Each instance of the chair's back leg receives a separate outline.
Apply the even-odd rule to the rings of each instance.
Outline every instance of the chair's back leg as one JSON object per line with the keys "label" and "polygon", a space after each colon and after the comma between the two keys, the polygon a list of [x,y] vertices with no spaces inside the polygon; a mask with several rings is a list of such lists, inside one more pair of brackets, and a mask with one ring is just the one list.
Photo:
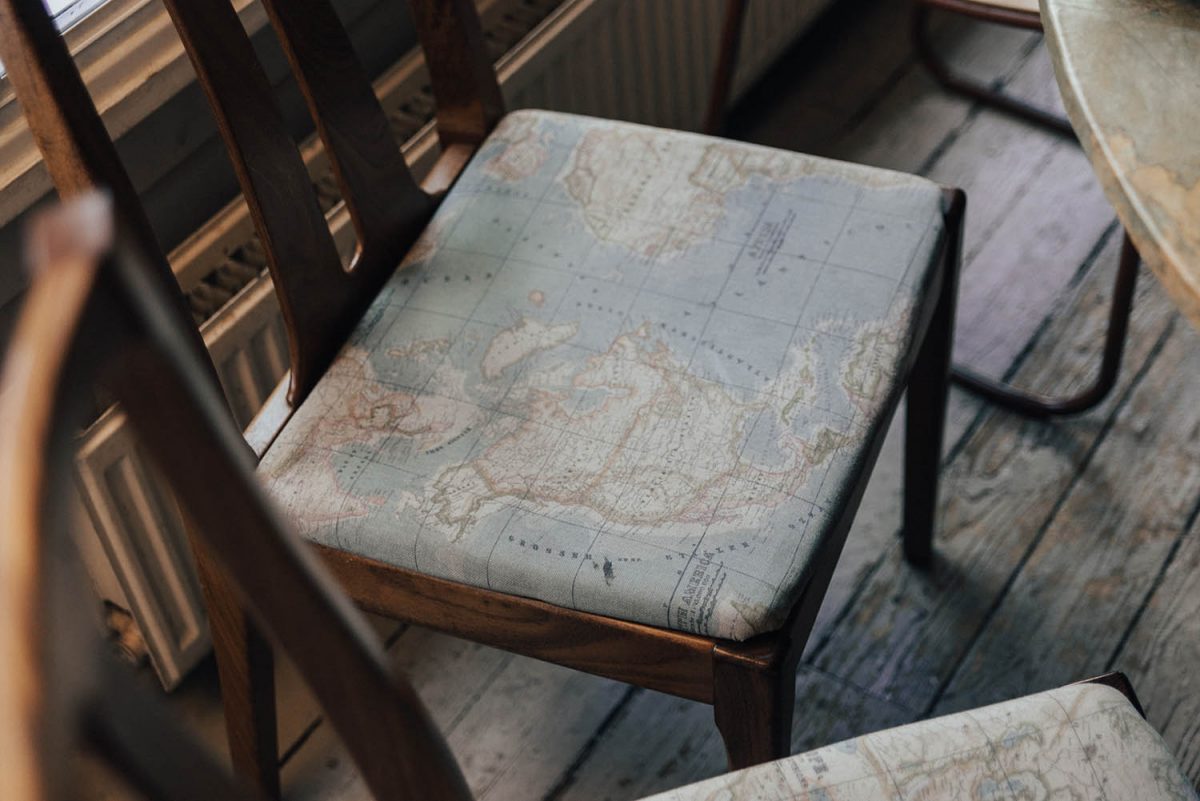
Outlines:
{"label": "chair's back leg", "polygon": [[936,304],[908,380],[905,431],[904,509],[903,530],[905,558],[913,565],[927,566],[932,558],[932,541],[937,509],[939,479],[949,387],[949,372],[953,340],[965,197],[960,191],[947,192],[948,203],[944,245],[939,267],[941,284]]}

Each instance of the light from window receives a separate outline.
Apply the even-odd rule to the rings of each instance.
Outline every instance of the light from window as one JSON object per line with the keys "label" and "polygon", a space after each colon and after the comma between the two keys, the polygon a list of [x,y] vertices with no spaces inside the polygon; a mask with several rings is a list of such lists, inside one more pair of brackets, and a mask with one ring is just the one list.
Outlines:
{"label": "light from window", "polygon": [[59,30],[64,31],[88,13],[103,4],[107,0],[45,0],[46,5],[54,19]]}
{"label": "light from window", "polygon": [[[43,0],[60,32],[65,31],[92,11],[110,0]],[[0,80],[5,76],[5,70],[2,61],[0,64]]]}

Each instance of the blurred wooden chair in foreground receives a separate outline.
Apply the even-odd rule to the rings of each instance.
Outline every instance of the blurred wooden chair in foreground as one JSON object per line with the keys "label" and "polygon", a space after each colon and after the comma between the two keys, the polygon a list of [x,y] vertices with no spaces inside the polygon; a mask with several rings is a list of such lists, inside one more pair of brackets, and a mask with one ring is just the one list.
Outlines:
{"label": "blurred wooden chair in foreground", "polygon": [[[673,131],[534,110],[506,115],[471,0],[415,0],[411,4],[434,90],[441,157],[424,186],[416,184],[334,10],[326,0],[265,0],[264,5],[311,110],[359,241],[351,265],[343,265],[301,158],[237,14],[229,0],[166,0],[230,152],[279,296],[291,347],[291,371],[247,433],[269,491],[361,607],[389,617],[711,705],[733,767],[754,764],[789,753],[797,665],[902,391],[908,389],[904,553],[918,565],[931,559],[964,196],[922,178]],[[65,186],[113,183],[118,210],[139,217],[137,203],[65,49],[38,0],[0,0],[0,53],[50,164],[62,164]],[[271,654],[214,572],[205,583],[235,765],[271,794],[278,783]],[[155,251],[143,259],[167,287],[165,260]]]}
{"label": "blurred wooden chair in foreground", "polygon": [[[143,444],[173,486],[206,548],[228,573],[242,603],[303,674],[375,798],[468,801],[472,797],[454,757],[410,683],[390,669],[381,643],[311,549],[287,527],[256,479],[254,462],[197,353],[167,291],[153,278],[138,244],[114,239],[107,203],[92,195],[38,220],[28,250],[34,278],[0,380],[0,756],[7,800],[52,801],[79,797],[72,768],[83,751],[99,758],[141,795],[154,801],[248,801],[262,796],[229,776],[181,729],[159,699],[145,695],[128,671],[103,651],[99,622],[80,612],[89,602],[63,512],[73,453],[71,442],[93,382],[100,382],[123,404]],[[657,801],[734,801],[954,799],[970,797],[1197,799],[1195,792],[1156,732],[1145,721],[1125,677],[1113,675],[995,705],[876,733],[667,792]]]}

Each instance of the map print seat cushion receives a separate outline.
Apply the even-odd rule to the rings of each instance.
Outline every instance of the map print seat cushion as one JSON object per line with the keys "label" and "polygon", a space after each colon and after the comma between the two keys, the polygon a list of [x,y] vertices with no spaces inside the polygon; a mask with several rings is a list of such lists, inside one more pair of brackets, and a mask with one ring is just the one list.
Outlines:
{"label": "map print seat cushion", "polygon": [[943,229],[940,188],[923,179],[713,138],[562,114],[532,111],[509,114],[472,160],[403,265],[369,309],[335,363],[296,412],[260,465],[261,476],[302,533],[313,541],[425,574],[631,621],[736,640],[777,628],[808,577],[813,555],[863,465],[865,446],[901,385],[900,366],[913,344]]}
{"label": "map print seat cushion", "polygon": [[1074,685],[990,706],[875,733],[668,792],[643,801],[1030,801],[1196,801],[1197,794],[1160,737],[1119,691],[1101,684]]}

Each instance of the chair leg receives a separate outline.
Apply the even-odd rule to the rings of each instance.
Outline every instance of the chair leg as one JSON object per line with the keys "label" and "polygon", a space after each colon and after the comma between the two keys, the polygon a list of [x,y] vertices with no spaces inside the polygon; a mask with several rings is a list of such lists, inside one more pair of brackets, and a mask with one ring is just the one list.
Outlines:
{"label": "chair leg", "polygon": [[955,366],[952,372],[953,380],[966,389],[992,403],[1028,417],[1043,418],[1084,413],[1095,407],[1105,399],[1117,382],[1133,304],[1140,259],[1131,239],[1126,233],[1123,241],[1099,372],[1093,385],[1074,396],[1063,398],[1052,398],[1020,391],[1007,384],[981,375],[965,367]]}
{"label": "chair leg", "polygon": [[791,733],[795,696],[795,662],[791,660],[761,660],[730,652],[719,647],[714,650],[714,718],[725,745],[730,770],[736,770],[786,757],[791,752]]}
{"label": "chair leg", "polygon": [[928,565],[932,558],[932,540],[937,508],[939,478],[949,386],[949,371],[953,340],[959,266],[961,261],[962,231],[965,200],[960,193],[955,193],[955,202],[946,216],[946,242],[938,300],[908,379],[905,430],[904,514],[903,525],[904,554],[907,560],[918,567]]}
{"label": "chair leg", "polygon": [[274,680],[274,663],[271,645],[258,630],[236,599],[232,587],[218,566],[206,555],[196,548],[196,561],[205,597],[219,678],[228,743],[234,772],[253,785],[268,799],[281,798]]}
{"label": "chair leg", "polygon": [[929,37],[928,24],[930,8],[922,2],[915,2],[912,18],[912,37],[915,53],[926,69],[943,88],[1073,139],[1076,135],[1069,120],[998,91],[986,85],[963,77],[954,72],[941,58]]}

